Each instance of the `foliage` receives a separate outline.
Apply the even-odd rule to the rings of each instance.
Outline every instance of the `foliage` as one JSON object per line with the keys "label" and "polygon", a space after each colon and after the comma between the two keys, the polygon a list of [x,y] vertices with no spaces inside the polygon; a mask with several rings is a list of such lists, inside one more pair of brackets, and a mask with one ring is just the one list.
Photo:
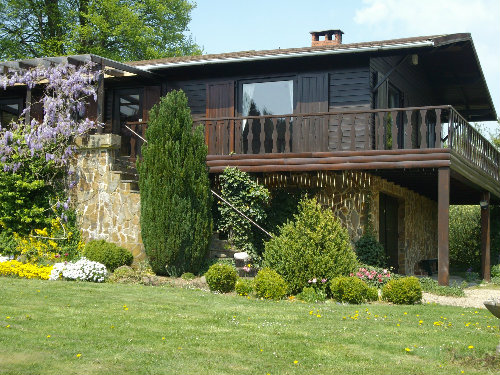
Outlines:
{"label": "foliage", "polygon": [[275,271],[269,268],[262,268],[257,274],[254,280],[254,285],[255,291],[257,296],[261,298],[268,299],[279,300],[286,296],[287,292],[287,286],[285,281],[282,276]]}
{"label": "foliage", "polygon": [[273,233],[278,231],[279,227],[286,223],[287,221],[292,220],[294,215],[297,214],[299,202],[304,195],[303,191],[292,191],[288,188],[284,189],[276,189],[270,190],[270,203],[267,209],[267,218],[265,223],[269,231]]}
{"label": "foliage", "polygon": [[402,278],[389,281],[382,289],[382,298],[386,300],[395,304],[406,304],[411,305],[420,302],[422,298],[422,288],[419,281],[416,277],[404,277]]}
{"label": "foliage", "polygon": [[133,267],[127,266],[123,266],[116,268],[112,274],[108,277],[107,281],[117,283],[138,283],[143,282],[146,278],[148,281],[144,283],[149,283],[149,277],[153,276],[154,274],[151,269],[147,263],[147,260],[142,262],[136,263]]}
{"label": "foliage", "polygon": [[14,238],[17,244],[15,254],[20,256],[28,262],[37,263],[52,263],[59,259],[66,261],[79,258],[84,244],[80,240],[80,234],[78,230],[74,225],[70,226],[77,219],[73,218],[69,224],[63,223],[60,216],[50,221],[50,226],[40,229],[35,229],[32,235],[21,236],[14,232]]}
{"label": "foliage", "polygon": [[324,290],[312,287],[304,287],[301,292],[297,295],[297,299],[298,299],[305,302],[312,303],[323,302],[325,301],[327,296]]}
{"label": "foliage", "polygon": [[375,267],[371,267],[366,265],[359,268],[356,273],[351,274],[351,276],[355,276],[365,282],[369,285],[374,287],[379,288],[383,287],[387,282],[391,280],[394,276],[389,270]]}
{"label": "foliage", "polygon": [[235,285],[235,290],[238,295],[242,296],[246,296],[250,295],[253,291],[254,287],[253,285],[253,281],[250,279],[238,278],[238,279]]}
{"label": "foliage", "polygon": [[[220,176],[221,192],[221,196],[248,217],[261,226],[266,222],[266,208],[269,202],[270,194],[267,189],[252,179],[249,174],[241,171],[237,168],[227,167]],[[253,260],[258,260],[262,252],[262,245],[263,233],[246,219],[236,212],[221,200],[218,205],[220,214],[219,225],[219,230],[228,233],[230,242],[241,251],[245,251],[251,256]]]}
{"label": "foliage", "polygon": [[441,296],[464,297],[466,296],[463,289],[467,286],[467,282],[463,285],[453,284],[449,286],[440,286],[437,281],[429,277],[423,277],[419,279],[423,291],[426,292]]}
{"label": "foliage", "polygon": [[215,291],[223,293],[227,293],[231,292],[235,289],[235,285],[238,278],[238,276],[235,268],[229,265],[217,263],[212,265],[205,274],[206,281],[211,291]]}
{"label": "foliage", "polygon": [[465,273],[464,278],[466,282],[476,282],[480,280],[480,274],[477,272],[472,271],[472,268],[468,268]]}
{"label": "foliage", "polygon": [[52,270],[52,266],[42,266],[31,263],[23,263],[16,260],[10,260],[8,261],[0,261],[0,275],[5,276],[15,276],[28,279],[37,278],[47,280],[49,279]]}
{"label": "foliage", "polygon": [[496,265],[491,266],[491,277],[500,277],[500,264],[496,264]]}
{"label": "foliage", "polygon": [[189,272],[188,272],[181,274],[181,278],[184,280],[189,280],[187,281],[195,279],[196,277],[193,273]]}
{"label": "foliage", "polygon": [[[0,75],[0,84],[4,89],[20,84],[24,85],[41,95],[34,95],[31,107],[26,108],[18,118],[0,128],[0,228],[10,234],[15,232],[22,236],[28,236],[33,230],[50,226],[53,219],[60,217],[64,226],[74,226],[74,215],[70,213],[70,203],[67,197],[67,188],[71,188],[73,183],[72,178],[68,178],[68,166],[75,150],[74,142],[75,137],[82,136],[99,125],[85,117],[85,103],[96,94],[95,83],[99,74],[90,64],[77,67],[70,65],[58,65],[48,67],[40,66],[29,70],[11,71]],[[34,116],[27,125],[24,118],[27,110],[38,107],[43,108],[42,118]]]}
{"label": "foliage", "polygon": [[0,231],[0,254],[2,254],[8,256],[13,256],[17,254],[17,242],[12,234],[6,231]]}
{"label": "foliage", "polygon": [[479,205],[475,206],[450,206],[449,235],[449,253],[450,263],[452,267],[465,270],[470,267],[474,270],[480,270],[481,248],[481,238],[480,209]]}
{"label": "foliage", "polygon": [[87,243],[84,248],[84,254],[87,259],[104,264],[109,271],[112,272],[117,268],[124,265],[129,266],[133,263],[133,256],[130,251],[113,243],[107,242],[104,240],[92,240]]}
{"label": "foliage", "polygon": [[313,199],[303,199],[299,204],[299,211],[294,217],[294,221],[289,222],[280,228],[280,233],[265,244],[264,265],[277,271],[287,281],[289,294],[298,294],[304,287],[309,286],[308,281],[315,278],[319,280],[325,279],[330,280],[339,275],[348,275],[356,269],[357,263],[356,256],[350,244],[350,240],[347,231],[335,217],[330,209],[323,210],[319,204]]}
{"label": "foliage", "polygon": [[212,233],[211,198],[210,185],[206,163],[207,148],[204,141],[204,129],[198,126],[194,131],[190,110],[187,104],[187,96],[181,91],[171,91],[151,111],[146,136],[149,141],[142,149],[143,160],[138,164],[139,182],[141,193],[141,234],[152,269],[156,274],[178,276],[185,272],[199,273],[208,252],[210,237]]}
{"label": "foliage", "polygon": [[140,60],[201,53],[200,49],[186,34],[191,12],[195,5],[187,0],[173,0],[163,1],[147,0],[143,1],[135,0],[124,1],[120,0],[67,0],[34,2],[27,0],[2,0],[0,4],[0,57],[4,59],[18,59],[32,57],[54,56],[91,53],[121,61]]}
{"label": "foliage", "polygon": [[378,299],[378,293],[375,288],[369,286],[363,281],[355,277],[338,276],[331,280],[330,285],[330,291],[332,296],[336,301],[354,304],[359,304],[376,299],[375,294]]}
{"label": "foliage", "polygon": [[91,261],[84,257],[76,261],[60,263],[54,264],[50,275],[50,280],[56,280],[60,279],[97,282],[104,282],[108,275],[105,265],[98,262]]}
{"label": "foliage", "polygon": [[355,246],[355,250],[358,258],[360,262],[374,267],[387,267],[387,259],[383,245],[378,242],[376,238],[370,225],[368,225],[363,235],[356,241]]}

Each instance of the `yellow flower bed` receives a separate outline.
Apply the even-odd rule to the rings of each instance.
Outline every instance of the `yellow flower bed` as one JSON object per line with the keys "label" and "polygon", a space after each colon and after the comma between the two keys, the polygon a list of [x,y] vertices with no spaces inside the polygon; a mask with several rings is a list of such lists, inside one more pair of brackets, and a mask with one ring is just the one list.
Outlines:
{"label": "yellow flower bed", "polygon": [[53,266],[38,266],[30,263],[24,264],[20,262],[15,260],[10,260],[12,261],[0,262],[0,275],[7,276],[11,275],[29,279],[33,278],[37,278],[47,280],[49,279]]}

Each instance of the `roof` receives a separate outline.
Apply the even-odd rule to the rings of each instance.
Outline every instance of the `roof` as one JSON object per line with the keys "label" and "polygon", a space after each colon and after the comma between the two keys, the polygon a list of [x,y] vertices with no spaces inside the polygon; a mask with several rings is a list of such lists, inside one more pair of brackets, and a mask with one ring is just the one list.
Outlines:
{"label": "roof", "polygon": [[399,49],[428,46],[433,46],[442,41],[454,36],[453,40],[460,39],[470,39],[470,34],[453,34],[449,35],[441,35],[425,36],[379,41],[356,43],[322,46],[283,49],[263,50],[255,50],[217,54],[211,54],[203,55],[174,57],[150,60],[136,61],[128,62],[127,64],[149,70],[162,69],[177,66],[242,61],[246,61],[250,59],[262,59],[285,58],[325,54],[342,53],[353,53],[367,51],[375,51],[383,49]]}

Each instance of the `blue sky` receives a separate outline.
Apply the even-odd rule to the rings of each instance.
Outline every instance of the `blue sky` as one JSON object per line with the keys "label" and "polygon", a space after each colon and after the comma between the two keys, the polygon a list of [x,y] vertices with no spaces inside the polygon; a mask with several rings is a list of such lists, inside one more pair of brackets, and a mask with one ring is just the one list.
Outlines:
{"label": "blue sky", "polygon": [[281,48],[302,47],[310,45],[310,31],[337,28],[344,31],[343,42],[349,43],[448,33],[470,32],[472,36],[498,115],[500,112],[500,0],[331,0],[327,1],[309,0],[304,1],[292,0],[197,0],[197,7],[192,13],[192,20],[189,27],[196,42],[203,47],[205,53],[214,53]]}

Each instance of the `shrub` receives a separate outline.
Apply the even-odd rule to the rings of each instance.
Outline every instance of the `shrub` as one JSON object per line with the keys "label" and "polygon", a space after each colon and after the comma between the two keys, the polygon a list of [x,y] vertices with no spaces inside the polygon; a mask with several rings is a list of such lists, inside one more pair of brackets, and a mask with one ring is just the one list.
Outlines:
{"label": "shrub", "polygon": [[185,280],[192,280],[196,278],[196,277],[193,273],[189,272],[188,272],[181,274],[181,278]]}
{"label": "shrub", "polygon": [[246,296],[250,295],[253,291],[253,282],[252,280],[239,278],[236,283],[235,286],[235,290],[238,295],[242,296]]}
{"label": "shrub", "polygon": [[[233,205],[244,214],[258,224],[263,224],[266,219],[266,206],[268,205],[270,195],[268,190],[263,186],[259,184],[250,177],[248,173],[240,171],[238,168],[227,167],[220,176],[221,192],[221,196]],[[258,260],[262,252],[263,232],[252,224],[224,202],[220,201],[218,206],[220,214],[219,223],[219,230],[228,233],[230,242],[240,251],[245,251],[251,256],[253,260]]]}
{"label": "shrub", "polygon": [[378,288],[380,288],[393,278],[395,276],[389,270],[380,268],[367,266],[362,266],[364,267],[360,267],[356,273],[351,274],[351,276],[355,276],[367,283],[369,285]]}
{"label": "shrub", "polygon": [[493,278],[500,277],[500,264],[496,264],[498,265],[493,265],[491,268],[491,277]]}
{"label": "shrub", "polygon": [[132,267],[124,265],[117,268],[116,268],[112,274],[108,279],[109,282],[113,282],[124,283],[137,281],[137,278],[135,270]]}
{"label": "shrub", "polygon": [[12,234],[6,231],[0,231],[0,254],[4,255],[13,256],[19,255],[19,252],[17,250],[17,242]]}
{"label": "shrub", "polygon": [[383,245],[380,244],[375,237],[370,225],[368,225],[366,230],[362,237],[355,243],[355,250],[358,258],[360,262],[374,267],[386,267],[387,263],[387,259]]}
{"label": "shrub", "polygon": [[303,288],[302,292],[297,295],[297,299],[298,299],[305,302],[312,303],[323,302],[325,301],[327,296],[326,295],[325,291],[312,287],[307,287]]}
{"label": "shrub", "polygon": [[130,251],[115,244],[107,242],[104,240],[94,240],[86,243],[84,250],[84,254],[87,259],[104,264],[109,271],[112,272],[117,268],[124,265],[130,266],[133,261],[133,256]]}
{"label": "shrub", "polygon": [[450,265],[461,270],[467,270],[470,266],[474,270],[480,270],[481,248],[481,240],[480,209],[479,205],[475,206],[450,206],[449,235],[449,255]]}
{"label": "shrub", "polygon": [[98,262],[88,260],[88,259],[84,257],[75,262],[56,263],[53,267],[50,276],[50,280],[56,280],[62,277],[62,279],[83,281],[104,282],[108,274],[105,265]]}
{"label": "shrub", "polygon": [[223,293],[227,293],[231,292],[235,289],[235,285],[238,278],[237,273],[235,268],[229,265],[217,263],[212,265],[205,274],[205,277],[210,290],[219,292]]}
{"label": "shrub", "polygon": [[212,233],[212,216],[211,211],[212,201],[206,160],[207,150],[205,143],[203,127],[198,126],[193,132],[193,124],[186,96],[182,91],[173,91],[168,94],[151,110],[146,136],[149,142],[142,147],[143,160],[138,164],[141,205],[141,232],[146,252],[153,270],[158,275],[178,276],[185,272],[191,272],[198,274],[208,253],[210,237]]}
{"label": "shrub", "polygon": [[395,304],[413,304],[421,301],[422,297],[422,289],[421,285],[419,281],[416,277],[405,277],[396,280],[392,280],[385,285],[382,290],[382,298],[386,300]]}
{"label": "shrub", "polygon": [[262,268],[257,274],[254,280],[254,284],[256,295],[261,298],[279,300],[286,296],[287,292],[287,286],[285,281],[282,276],[277,273],[276,271],[269,268]]}
{"label": "shrub", "polygon": [[272,268],[282,275],[288,285],[288,294],[298,294],[304,287],[309,286],[307,281],[316,278],[320,280],[325,279],[330,280],[337,276],[348,275],[356,269],[357,263],[356,256],[350,244],[350,240],[347,231],[335,217],[330,209],[323,210],[319,204],[313,199],[303,199],[299,204],[299,211],[294,217],[294,221],[288,222],[280,228],[280,234],[266,243],[264,255],[264,266]]}
{"label": "shrub", "polygon": [[355,277],[350,277],[340,276],[331,280],[330,287],[331,294],[334,299],[339,302],[345,302],[353,304],[358,304],[379,298],[376,288],[371,288],[363,281]]}

